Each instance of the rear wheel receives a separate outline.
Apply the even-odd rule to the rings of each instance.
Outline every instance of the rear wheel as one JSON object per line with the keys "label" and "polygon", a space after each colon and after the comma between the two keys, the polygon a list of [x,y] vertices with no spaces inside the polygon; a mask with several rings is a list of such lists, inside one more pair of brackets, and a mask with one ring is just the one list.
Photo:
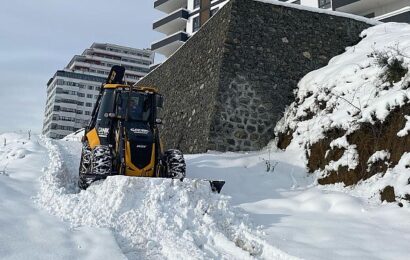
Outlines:
{"label": "rear wheel", "polygon": [[170,149],[170,150],[165,151],[163,159],[165,166],[165,174],[167,178],[182,179],[186,177],[186,165],[182,152],[178,150],[174,149]]}

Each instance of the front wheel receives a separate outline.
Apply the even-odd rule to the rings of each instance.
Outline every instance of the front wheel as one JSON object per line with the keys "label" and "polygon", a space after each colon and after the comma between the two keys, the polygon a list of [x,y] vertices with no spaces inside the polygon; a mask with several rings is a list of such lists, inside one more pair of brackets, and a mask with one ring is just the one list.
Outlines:
{"label": "front wheel", "polygon": [[91,164],[91,150],[87,143],[86,143],[84,144],[83,145],[82,152],[80,161],[79,176],[78,185],[80,189],[85,189],[89,186],[91,182],[84,176],[89,173]]}
{"label": "front wheel", "polygon": [[165,165],[165,169],[166,173],[165,174],[167,178],[182,179],[186,177],[186,165],[182,152],[178,150],[174,149],[171,149],[164,152],[163,161]]}
{"label": "front wheel", "polygon": [[111,151],[109,147],[101,145],[94,148],[91,154],[91,173],[95,175],[107,175],[111,174],[112,161],[111,158]]}
{"label": "front wheel", "polygon": [[98,146],[91,150],[86,144],[83,148],[81,160],[80,165],[78,187],[84,190],[88,188],[93,182],[104,178],[111,173],[111,169],[112,165],[110,148],[107,146]]}

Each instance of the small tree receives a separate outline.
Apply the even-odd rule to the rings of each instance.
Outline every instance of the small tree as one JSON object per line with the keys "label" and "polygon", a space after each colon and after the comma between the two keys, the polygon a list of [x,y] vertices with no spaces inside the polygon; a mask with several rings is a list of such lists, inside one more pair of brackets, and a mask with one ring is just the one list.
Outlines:
{"label": "small tree", "polygon": [[404,62],[404,57],[406,57],[397,46],[396,47],[392,47],[384,51],[380,51],[376,50],[371,53],[370,57],[374,58],[376,63],[379,67],[384,69],[384,73],[380,76],[384,81],[389,83],[391,86],[395,83],[399,81],[408,73],[408,69]]}

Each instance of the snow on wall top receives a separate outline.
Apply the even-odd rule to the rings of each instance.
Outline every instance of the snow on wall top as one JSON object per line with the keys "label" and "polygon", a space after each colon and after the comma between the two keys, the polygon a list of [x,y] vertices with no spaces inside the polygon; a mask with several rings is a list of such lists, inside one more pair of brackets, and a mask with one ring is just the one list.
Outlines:
{"label": "snow on wall top", "polygon": [[276,5],[288,7],[301,10],[319,13],[327,14],[341,17],[348,18],[363,22],[373,25],[377,25],[382,23],[382,22],[372,19],[366,18],[362,16],[355,15],[336,11],[324,9],[305,6],[299,4],[295,4],[283,2],[275,0],[252,0],[254,1],[266,3]]}

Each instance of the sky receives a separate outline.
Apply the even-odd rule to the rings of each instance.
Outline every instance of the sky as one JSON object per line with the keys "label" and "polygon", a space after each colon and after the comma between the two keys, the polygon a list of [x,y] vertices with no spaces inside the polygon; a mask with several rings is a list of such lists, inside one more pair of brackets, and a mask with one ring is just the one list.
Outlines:
{"label": "sky", "polygon": [[41,133],[46,97],[46,83],[58,69],[63,69],[74,55],[80,54],[94,42],[111,43],[138,48],[149,48],[152,42],[161,39],[162,35],[152,30],[152,23],[164,15],[153,8],[154,0],[124,0],[118,1],[96,0],[15,0],[11,1],[4,1],[0,9],[0,76],[1,80],[0,89],[0,133],[12,131],[26,131],[30,129],[34,132]]}

